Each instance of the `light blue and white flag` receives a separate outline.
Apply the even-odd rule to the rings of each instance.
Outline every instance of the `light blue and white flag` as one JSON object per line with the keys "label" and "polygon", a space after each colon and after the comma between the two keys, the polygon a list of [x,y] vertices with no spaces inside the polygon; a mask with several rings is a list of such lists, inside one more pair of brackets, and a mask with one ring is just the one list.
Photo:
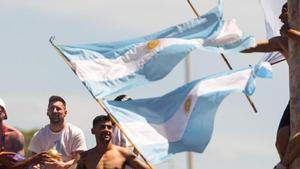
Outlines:
{"label": "light blue and white flag", "polygon": [[163,161],[169,156],[173,154],[186,151],[203,152],[210,140],[213,130],[215,113],[223,100],[226,96],[233,92],[242,92],[249,96],[255,91],[255,77],[271,78],[272,75],[271,66],[268,62],[264,62],[252,68],[241,69],[241,70],[222,73],[194,81],[171,92],[161,97],[131,100],[125,102],[113,101],[104,101],[105,105],[114,118],[118,121],[123,130],[145,157],[146,159],[155,164]]}
{"label": "light blue and white flag", "polygon": [[186,55],[195,49],[200,49],[208,51],[220,53],[237,52],[254,45],[255,41],[253,37],[244,34],[237,26],[235,20],[224,21],[222,14],[222,1],[220,1],[219,6],[202,16],[182,24],[142,37],[130,40],[107,43],[99,43],[73,46],[61,45],[56,45],[57,49],[63,54],[72,69],[92,94],[96,98],[101,98],[116,92],[120,92],[138,85],[153,81],[159,80],[166,76]]}

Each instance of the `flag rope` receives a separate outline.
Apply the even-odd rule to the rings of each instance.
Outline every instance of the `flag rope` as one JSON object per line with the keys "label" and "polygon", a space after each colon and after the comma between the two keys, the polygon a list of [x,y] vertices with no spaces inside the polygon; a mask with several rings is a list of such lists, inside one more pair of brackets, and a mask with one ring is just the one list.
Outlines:
{"label": "flag rope", "polygon": [[[254,103],[251,99],[250,97],[245,94],[246,97],[251,106],[255,113],[257,113],[257,111],[256,107]],[[223,53],[219,54],[221,55],[224,61],[230,70],[231,70],[233,69],[231,65],[226,57]],[[193,5],[190,0],[187,0],[188,3],[191,8],[197,17],[201,16],[198,14],[200,13],[198,13]]]}
{"label": "flag rope", "polygon": [[[132,145],[134,148],[133,152],[134,151],[136,151],[142,158],[146,163],[149,167],[151,169],[153,169],[153,167],[150,163],[143,155],[140,151],[135,145],[130,138],[129,138],[120,125],[116,120],[111,114],[109,111],[102,102],[104,102],[103,101],[96,98],[92,95],[95,99],[96,101],[99,105],[116,125],[120,130],[121,132],[128,140]],[[54,36],[51,36],[49,40],[49,41],[51,44],[56,50],[60,55],[67,65],[71,67],[72,69],[72,65],[69,63],[64,55],[53,42],[55,38]]]}

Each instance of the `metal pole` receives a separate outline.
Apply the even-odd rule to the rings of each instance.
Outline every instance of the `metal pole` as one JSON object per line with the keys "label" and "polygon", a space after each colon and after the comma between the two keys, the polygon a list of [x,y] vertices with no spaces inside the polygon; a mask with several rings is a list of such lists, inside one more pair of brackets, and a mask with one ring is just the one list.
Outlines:
{"label": "metal pole", "polygon": [[[300,55],[300,45],[295,42],[295,41],[291,39],[290,38],[288,42],[289,44],[289,57],[287,61],[288,61],[289,67],[290,89],[290,104],[291,122],[290,129],[291,127],[291,132],[290,136],[293,137],[296,133],[300,132]],[[288,12],[289,26],[293,29],[300,31],[300,4],[299,0],[288,0]],[[298,154],[298,157],[294,160],[289,168],[292,169],[299,169],[300,167],[300,158]]]}
{"label": "metal pole", "polygon": [[[185,59],[185,83],[189,83],[191,80],[191,58],[189,54]],[[188,169],[193,169],[193,157],[192,152],[187,152],[187,161]]]}

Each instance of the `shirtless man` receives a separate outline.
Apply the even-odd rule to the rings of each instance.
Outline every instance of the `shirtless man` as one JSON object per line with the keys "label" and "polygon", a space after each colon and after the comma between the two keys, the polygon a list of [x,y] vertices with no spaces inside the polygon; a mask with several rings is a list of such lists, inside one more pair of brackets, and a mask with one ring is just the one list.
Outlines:
{"label": "shirtless man", "polygon": [[3,151],[19,153],[19,154],[24,155],[24,143],[25,143],[23,134],[21,132],[14,128],[6,124],[5,125],[3,121],[7,119],[7,111],[6,106],[4,101],[0,98],[0,150],[1,148],[0,152]]}
{"label": "shirtless man", "polygon": [[95,135],[96,141],[96,147],[82,153],[77,165],[77,169],[124,169],[126,164],[135,169],[148,169],[147,165],[141,161],[137,159],[137,156],[128,149],[119,146],[113,145],[111,141],[112,135],[112,122],[108,116],[104,115],[100,115],[93,119],[93,127],[91,130],[92,134]]}
{"label": "shirtless man", "polygon": [[[300,154],[300,133],[295,134],[290,140],[290,108],[288,104],[281,119],[277,133],[276,143],[276,147],[280,157],[281,161],[274,169],[284,169],[289,166],[294,159]],[[247,49],[241,52],[247,53],[258,52],[272,52],[277,51],[281,53],[288,60],[288,38],[292,39],[296,42],[300,42],[300,32],[293,29],[288,26],[288,8],[287,3],[282,6],[282,12],[279,18],[284,24],[280,31],[281,36],[274,37],[266,41],[259,41],[255,47]]]}

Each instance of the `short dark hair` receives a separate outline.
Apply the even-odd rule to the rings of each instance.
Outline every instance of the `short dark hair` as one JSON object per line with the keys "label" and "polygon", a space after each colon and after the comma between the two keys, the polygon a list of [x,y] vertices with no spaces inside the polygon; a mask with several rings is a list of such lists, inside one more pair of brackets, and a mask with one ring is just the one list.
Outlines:
{"label": "short dark hair", "polygon": [[48,107],[51,103],[59,101],[62,102],[65,107],[66,107],[66,103],[64,99],[63,98],[59,96],[54,95],[49,98]]}
{"label": "short dark hair", "polygon": [[94,127],[100,122],[106,122],[111,121],[110,117],[107,115],[98,115],[100,116],[96,116],[93,120],[93,127]]}
{"label": "short dark hair", "polygon": [[283,8],[287,8],[288,10],[288,2],[286,2],[283,6]]}
{"label": "short dark hair", "polygon": [[126,101],[131,100],[133,99],[128,96],[124,94],[118,96],[113,100],[116,101]]}

